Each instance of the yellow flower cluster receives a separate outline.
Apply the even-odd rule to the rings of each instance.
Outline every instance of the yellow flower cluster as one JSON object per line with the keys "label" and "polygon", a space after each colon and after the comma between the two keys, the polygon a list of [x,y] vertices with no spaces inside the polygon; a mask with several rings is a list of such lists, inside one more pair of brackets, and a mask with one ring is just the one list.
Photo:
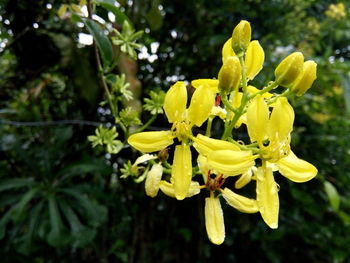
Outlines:
{"label": "yellow flower cluster", "polygon": [[335,4],[331,4],[325,12],[326,16],[335,20],[341,20],[346,17],[346,12],[344,4],[340,2],[341,3]]}
{"label": "yellow flower cluster", "polygon": [[[209,192],[205,202],[205,224],[209,239],[214,245],[223,243],[225,236],[224,218],[219,197],[223,198],[227,204],[244,213],[260,213],[266,224],[272,228],[278,228],[279,201],[278,192],[279,188],[272,174],[276,171],[293,182],[305,182],[316,176],[318,170],[311,164],[298,158],[290,149],[290,142],[294,119],[294,111],[287,98],[289,94],[302,95],[309,89],[316,78],[316,62],[306,61],[300,52],[293,53],[284,59],[275,69],[275,80],[260,90],[247,84],[262,70],[265,56],[264,51],[257,40],[251,41],[251,28],[249,22],[242,21],[235,27],[231,38],[223,45],[222,54],[223,64],[218,74],[218,79],[202,79],[194,80],[190,83],[195,89],[188,108],[187,107],[187,91],[185,82],[177,82],[167,92],[164,103],[164,110],[168,120],[172,125],[171,129],[166,131],[152,131],[133,134],[127,140],[131,146],[144,153],[157,152],[176,143],[172,165],[163,160],[153,161],[157,157],[147,154],[142,160],[152,159],[153,166],[147,174],[145,186],[147,195],[155,197],[160,189],[165,194],[180,200],[198,194],[202,190]],[[251,198],[239,194],[224,183],[229,176],[237,178],[234,188],[239,189],[250,183],[256,184],[255,197]],[[224,121],[224,129],[221,139],[210,138],[212,121],[217,116]],[[250,140],[247,144],[233,140],[233,129],[242,125],[246,126]],[[200,127],[207,121],[206,134],[193,134],[192,130],[194,126]],[[279,94],[269,92],[279,86],[284,87],[285,91]],[[193,165],[193,157],[197,157],[196,165]],[[196,174],[202,174],[202,178],[196,178]]]}

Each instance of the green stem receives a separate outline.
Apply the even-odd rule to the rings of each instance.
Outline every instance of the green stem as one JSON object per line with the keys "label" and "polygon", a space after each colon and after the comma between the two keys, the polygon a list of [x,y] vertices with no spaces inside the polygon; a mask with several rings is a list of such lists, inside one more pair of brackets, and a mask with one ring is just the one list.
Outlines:
{"label": "green stem", "polygon": [[224,93],[220,93],[221,99],[226,108],[227,108],[231,111],[235,113],[237,113],[237,109],[234,108],[230,103],[227,98],[227,95]]}
{"label": "green stem", "polygon": [[268,101],[268,105],[269,105],[275,102],[278,98],[282,97],[286,97],[292,93],[293,92],[289,89],[286,90],[282,93],[276,96],[270,100]]}
{"label": "green stem", "polygon": [[253,99],[256,96],[260,94],[263,94],[270,91],[270,90],[274,89],[278,87],[278,84],[275,82],[273,81],[268,84],[268,85],[258,92],[253,94],[249,96],[249,99]]}
{"label": "green stem", "polygon": [[207,123],[206,131],[205,135],[208,137],[212,136],[211,135],[211,132],[213,117],[209,117]]}
{"label": "green stem", "polygon": [[133,132],[134,133],[142,132],[144,130],[150,126],[148,125],[151,125],[155,120],[157,116],[158,115],[153,115],[145,124]]}
{"label": "green stem", "polygon": [[241,100],[241,104],[239,108],[237,109],[233,118],[229,125],[228,124],[225,128],[224,134],[222,135],[222,139],[225,140],[232,135],[232,131],[237,122],[242,115],[244,111],[244,109],[246,105],[249,100],[249,98],[247,90],[247,86],[246,71],[243,56],[239,58],[241,66],[241,70],[242,86],[243,95]]}

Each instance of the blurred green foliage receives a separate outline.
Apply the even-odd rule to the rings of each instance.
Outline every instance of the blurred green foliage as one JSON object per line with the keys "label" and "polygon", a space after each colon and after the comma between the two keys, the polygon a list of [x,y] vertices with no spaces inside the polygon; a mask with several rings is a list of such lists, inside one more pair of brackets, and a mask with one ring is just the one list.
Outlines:
{"label": "blurred green foliage", "polygon": [[[318,64],[318,79],[307,96],[292,99],[296,114],[293,143],[296,154],[315,165],[319,170],[317,178],[306,184],[300,185],[277,179],[281,189],[280,226],[278,230],[268,229],[258,216],[246,215],[224,207],[227,239],[221,247],[212,246],[207,239],[204,226],[202,197],[197,197],[181,202],[162,196],[152,199],[145,196],[142,184],[135,184],[132,178],[121,179],[119,170],[129,160],[134,161],[136,155],[127,146],[116,155],[106,154],[102,147],[92,148],[87,139],[101,123],[110,124],[115,122],[107,105],[98,106],[104,92],[98,77],[93,46],[79,43],[79,33],[94,33],[99,24],[82,25],[67,19],[59,19],[56,12],[65,1],[0,0],[0,234],[0,252],[3,262],[209,262],[296,262],[301,260],[311,262],[348,262],[350,257],[348,246],[350,239],[350,49],[350,5],[344,0],[346,16],[325,14],[333,0],[275,0],[271,1],[251,0],[196,0],[118,1],[118,7],[110,1],[97,1],[96,14],[108,21],[108,10],[116,16],[113,26],[120,32],[124,21],[130,21],[135,29],[145,31],[140,41],[144,44],[139,55],[137,78],[142,82],[142,97],[148,97],[149,91],[154,104],[149,99],[141,117],[129,110],[119,111],[119,118],[127,123],[132,119],[134,125],[148,121],[155,112],[160,112],[164,91],[176,80],[216,77],[221,61],[220,54],[223,43],[229,38],[233,25],[243,18],[250,21],[255,35],[265,50],[267,58],[263,72],[265,79],[257,78],[255,82],[257,88],[272,77],[274,68],[284,56],[294,50],[301,50],[307,59],[315,59]],[[127,96],[128,86],[113,77],[109,80],[117,83],[115,92]],[[166,125],[164,119],[158,118],[154,130]],[[103,61],[110,63],[108,50]],[[118,136],[118,142],[126,139]]]}

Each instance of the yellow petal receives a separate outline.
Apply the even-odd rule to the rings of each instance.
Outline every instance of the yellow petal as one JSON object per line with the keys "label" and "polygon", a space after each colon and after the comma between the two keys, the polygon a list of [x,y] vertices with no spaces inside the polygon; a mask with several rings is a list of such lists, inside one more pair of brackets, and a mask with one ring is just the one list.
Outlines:
{"label": "yellow petal", "polygon": [[210,114],[211,110],[213,107],[215,103],[215,93],[213,93],[209,86],[205,85],[201,85],[203,86],[200,86],[194,91],[189,108],[188,109],[188,119],[192,125],[200,126],[206,121]]}
{"label": "yellow petal", "polygon": [[265,57],[264,51],[259,43],[259,41],[255,40],[251,41],[248,47],[245,58],[245,64],[247,69],[246,74],[247,79],[250,80],[254,79],[254,78],[260,71],[262,69]]}
{"label": "yellow petal", "polygon": [[289,135],[293,129],[294,117],[294,111],[292,107],[288,102],[287,98],[283,97],[280,97],[276,102],[276,104],[272,111],[268,126],[268,131],[269,137],[271,141],[280,140],[286,140],[286,139]]}
{"label": "yellow petal", "polygon": [[247,172],[243,173],[235,183],[235,188],[238,189],[242,188],[250,182],[251,182],[252,178],[252,169],[249,169]]}
{"label": "yellow petal", "polygon": [[257,184],[256,188],[257,196],[257,201],[260,213],[262,217],[265,222],[269,227],[274,229],[278,228],[279,201],[277,184],[275,183],[272,171],[272,169],[268,167],[264,169],[260,166],[257,171]]}
{"label": "yellow petal", "polygon": [[244,213],[255,213],[259,211],[258,207],[257,202],[255,199],[251,199],[237,194],[227,188],[226,188],[222,191],[222,195],[228,204],[238,210]]}
{"label": "yellow petal", "polygon": [[207,159],[206,157],[200,154],[199,153],[197,160],[198,166],[202,174],[204,182],[205,183],[207,182],[207,178],[209,170],[210,170]]}
{"label": "yellow petal", "polygon": [[290,180],[294,182],[300,183],[308,181],[315,177],[317,174],[317,168],[308,162],[298,158],[293,152],[289,152],[291,153],[287,156],[279,160],[276,164],[281,174],[286,177]]}
{"label": "yellow petal", "polygon": [[225,238],[225,230],[223,214],[219,198],[211,197],[205,199],[205,223],[208,236],[209,240],[214,244],[218,245],[222,244]]}
{"label": "yellow petal", "polygon": [[66,4],[62,4],[57,12],[58,15],[60,19],[63,19],[67,11],[68,5]]}
{"label": "yellow petal", "polygon": [[219,92],[218,87],[218,83],[219,83],[217,79],[196,79],[191,81],[191,85],[195,88],[197,88],[201,86],[205,85],[209,86],[212,91],[212,92],[217,93]]}
{"label": "yellow petal", "polygon": [[178,81],[167,91],[164,102],[164,110],[169,122],[172,123],[176,121],[182,121],[185,113],[187,101],[187,91],[185,83],[181,81]]}
{"label": "yellow petal", "polygon": [[[173,184],[170,183],[166,181],[162,180],[159,185],[160,190],[165,194],[170,197],[175,198],[175,192]],[[186,198],[191,197],[200,193],[200,187],[199,183],[195,181],[191,181],[190,187],[187,195]]]}
{"label": "yellow petal", "polygon": [[140,164],[147,161],[155,159],[157,159],[157,157],[158,156],[149,154],[145,154],[137,158],[132,166],[135,167]]}
{"label": "yellow petal", "polygon": [[250,24],[249,22],[245,20],[241,20],[239,24],[234,28],[232,35],[232,47],[235,53],[239,56],[243,55],[243,53],[247,48],[251,40],[251,29]]}
{"label": "yellow petal", "polygon": [[227,40],[223,46],[222,51],[222,62],[224,63],[228,57],[233,56],[235,56],[235,54],[232,48],[232,38],[231,38]]}
{"label": "yellow petal", "polygon": [[269,115],[269,110],[267,105],[264,99],[261,95],[257,95],[250,103],[248,106],[247,111],[247,124],[248,132],[251,142],[255,142],[256,141],[260,144],[267,136],[267,127]]}
{"label": "yellow petal", "polygon": [[148,173],[146,178],[145,185],[146,194],[151,197],[155,197],[158,193],[159,189],[159,183],[160,183],[163,171],[163,168],[161,164],[154,164],[151,169]]}
{"label": "yellow petal", "polygon": [[289,87],[296,79],[302,72],[303,68],[304,58],[301,52],[294,52],[288,56],[279,64],[275,70],[275,81],[280,85],[285,87]]}
{"label": "yellow petal", "polygon": [[191,153],[190,148],[186,143],[181,145],[177,145],[175,149],[173,164],[172,171],[171,175],[173,180],[176,200],[183,200],[187,196],[189,189],[192,177],[192,168]]}
{"label": "yellow petal", "polygon": [[218,75],[219,84],[218,89],[219,87],[219,91],[223,91],[227,93],[231,92],[233,90],[237,90],[240,83],[241,75],[241,67],[240,62],[237,56],[231,56],[226,59],[221,68]]}
{"label": "yellow petal", "polygon": [[208,156],[208,163],[210,167],[223,174],[226,176],[233,176],[241,174],[245,172],[255,164],[254,160],[257,156],[253,156],[251,151],[242,151],[224,150],[212,151]]}
{"label": "yellow petal", "polygon": [[303,65],[303,71],[292,85],[291,89],[297,96],[301,96],[302,95],[309,89],[310,89],[313,83],[317,77],[317,65],[314,61],[310,60],[311,61],[306,61]]}
{"label": "yellow petal", "polygon": [[239,147],[234,144],[227,141],[219,140],[220,139],[215,139],[199,134],[197,136],[193,138],[194,143],[193,145],[198,152],[202,155],[206,156],[212,152],[212,151],[223,150],[230,150],[239,151],[240,149]]}
{"label": "yellow petal", "polygon": [[173,136],[171,131],[152,131],[148,132],[144,132],[138,133],[131,135],[128,139],[128,143],[133,147],[140,151],[145,152],[152,152],[159,151],[163,149],[172,144],[173,144]]}

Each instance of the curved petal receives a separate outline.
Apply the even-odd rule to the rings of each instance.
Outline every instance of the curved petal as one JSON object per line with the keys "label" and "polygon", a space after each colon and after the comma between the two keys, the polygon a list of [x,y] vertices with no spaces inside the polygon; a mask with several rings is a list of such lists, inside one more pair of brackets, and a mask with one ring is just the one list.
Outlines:
{"label": "curved petal", "polygon": [[235,188],[238,189],[242,188],[247,185],[247,184],[251,182],[252,178],[252,169],[249,169],[247,172],[243,173],[235,183]]}
{"label": "curved petal", "polygon": [[232,47],[232,38],[231,38],[227,40],[223,46],[222,51],[222,62],[224,63],[228,57],[233,56],[235,56],[236,55],[233,50]]}
{"label": "curved petal", "polygon": [[292,85],[291,89],[297,96],[301,96],[302,95],[309,89],[310,89],[314,81],[316,80],[317,76],[317,65],[314,61],[310,60],[305,62],[304,61],[302,74],[300,74],[296,80]]}
{"label": "curved petal", "polygon": [[255,164],[254,160],[257,157],[253,155],[251,151],[244,151],[222,150],[214,151],[208,156],[208,163],[210,167],[223,174],[226,176],[233,176],[241,174],[245,172]]}
{"label": "curved petal", "polygon": [[258,207],[257,202],[255,199],[251,199],[235,193],[229,189],[228,188],[224,188],[223,192],[222,190],[222,195],[228,204],[236,209],[241,212],[246,213],[255,213],[259,211]]}
{"label": "curved petal", "polygon": [[279,160],[276,164],[280,173],[291,181],[299,183],[305,182],[310,180],[316,176],[318,171],[316,167],[304,160],[300,159],[292,152],[289,152],[291,153],[287,156]]}
{"label": "curved petal", "polygon": [[206,157],[200,154],[199,153],[197,160],[198,166],[202,174],[205,185],[207,182],[207,178],[209,170],[210,170],[207,159]]}
{"label": "curved petal", "polygon": [[300,52],[294,52],[288,56],[284,59],[282,61],[277,67],[274,72],[276,80],[274,81],[280,85],[284,87],[289,87],[297,78],[302,72],[303,68],[304,61],[304,57],[302,53]]}
{"label": "curved petal", "polygon": [[212,91],[212,92],[217,93],[219,92],[218,87],[219,82],[218,81],[217,79],[196,79],[191,81],[191,85],[195,88],[197,88],[203,85],[205,85],[209,86]]}
{"label": "curved petal", "polygon": [[173,140],[174,136],[173,136],[171,131],[151,131],[147,132],[144,132],[138,133],[131,135],[128,139],[128,143],[133,147],[140,151],[145,152],[152,152],[159,151],[163,149],[172,144],[173,144]]}
{"label": "curved petal", "polygon": [[145,183],[145,190],[147,195],[151,197],[155,197],[158,193],[159,189],[159,185],[162,177],[163,172],[163,168],[161,164],[157,163],[159,164],[154,164],[149,172],[148,172]]}
{"label": "curved petal", "polygon": [[193,145],[198,152],[203,155],[206,156],[213,151],[222,150],[227,150],[240,151],[240,148],[234,144],[230,142],[217,139],[215,139],[199,134],[197,136],[193,138],[194,143]]}
{"label": "curved petal", "polygon": [[[160,190],[166,195],[170,197],[175,198],[175,192],[173,184],[170,183],[166,181],[162,180],[159,185]],[[188,192],[186,196],[186,198],[191,197],[200,193],[200,187],[199,183],[195,181],[191,181],[190,187]]]}
{"label": "curved petal", "polygon": [[187,102],[187,91],[185,83],[181,81],[178,81],[167,91],[164,102],[164,107],[163,105],[164,110],[169,122],[172,123],[176,121],[181,121],[183,118],[185,113]]}
{"label": "curved petal", "polygon": [[264,51],[263,49],[257,40],[253,40],[255,41],[251,41],[247,49],[245,59],[245,64],[247,69],[246,76],[248,80],[252,80],[260,71],[262,69],[265,57]]}
{"label": "curved petal", "polygon": [[191,157],[192,159],[190,148],[186,143],[181,145],[177,145],[175,149],[173,164],[171,176],[172,176],[174,186],[175,194],[176,199],[183,200],[187,196],[191,182],[192,176],[192,164]]}
{"label": "curved petal", "polygon": [[213,93],[209,86],[205,85],[202,85],[197,88],[193,94],[190,105],[188,109],[188,119],[190,123],[195,125],[199,127],[200,126],[206,121],[210,114],[211,110],[213,107],[215,103],[215,93]]}
{"label": "curved petal", "polygon": [[219,245],[223,243],[225,238],[225,230],[223,214],[219,198],[211,197],[205,199],[205,223],[208,236],[209,240],[214,244]]}
{"label": "curved petal", "polygon": [[292,107],[288,102],[287,98],[283,97],[278,99],[277,98],[276,104],[273,110],[272,111],[268,126],[268,131],[270,140],[286,140],[286,139],[289,135],[293,129],[294,117],[294,111]]}
{"label": "curved petal", "polygon": [[274,229],[278,228],[279,201],[277,185],[274,180],[272,169],[268,167],[264,169],[260,166],[257,171],[257,184],[256,188],[257,196],[257,201],[260,213],[262,217],[265,222],[270,228]]}
{"label": "curved petal", "polygon": [[251,141],[253,142],[257,141],[260,144],[267,136],[267,127],[269,115],[269,110],[267,105],[264,99],[261,95],[257,95],[250,103],[248,106],[247,111],[247,123],[248,133]]}

